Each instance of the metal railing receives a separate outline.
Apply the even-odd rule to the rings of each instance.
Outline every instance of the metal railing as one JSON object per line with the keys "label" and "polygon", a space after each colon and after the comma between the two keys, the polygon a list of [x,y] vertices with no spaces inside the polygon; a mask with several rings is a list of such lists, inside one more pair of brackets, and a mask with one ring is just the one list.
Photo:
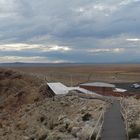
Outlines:
{"label": "metal railing", "polygon": [[98,119],[96,124],[95,125],[95,126],[89,138],[89,140],[93,140],[93,136],[95,135],[95,140],[97,140],[101,137],[100,136],[102,129],[104,121],[104,116],[106,109],[106,107],[103,107],[102,111]]}
{"label": "metal railing", "polygon": [[128,118],[127,112],[124,105],[124,102],[123,97],[120,101],[120,103],[122,110],[121,108],[121,113],[123,117],[125,123],[126,135],[126,139],[129,140],[128,127],[128,120],[127,122]]}

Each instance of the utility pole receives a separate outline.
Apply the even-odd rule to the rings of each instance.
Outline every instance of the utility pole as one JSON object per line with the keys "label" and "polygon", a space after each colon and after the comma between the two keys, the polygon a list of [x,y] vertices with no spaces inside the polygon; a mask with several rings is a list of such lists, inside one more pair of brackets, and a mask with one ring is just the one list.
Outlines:
{"label": "utility pole", "polygon": [[73,86],[72,74],[70,75],[71,87]]}

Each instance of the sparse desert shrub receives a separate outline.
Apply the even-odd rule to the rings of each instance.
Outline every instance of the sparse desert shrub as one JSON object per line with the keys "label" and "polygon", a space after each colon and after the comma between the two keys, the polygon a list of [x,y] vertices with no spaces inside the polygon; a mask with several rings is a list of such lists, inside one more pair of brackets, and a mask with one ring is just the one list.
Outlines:
{"label": "sparse desert shrub", "polygon": [[95,140],[96,138],[96,133],[95,133],[91,136],[91,140]]}
{"label": "sparse desert shrub", "polygon": [[55,120],[51,118],[48,123],[48,128],[52,130],[52,128],[53,130],[56,125]]}
{"label": "sparse desert shrub", "polygon": [[140,133],[140,126],[135,125],[137,124],[132,124],[130,125],[131,131],[129,133],[129,138],[138,138]]}
{"label": "sparse desert shrub", "polygon": [[82,118],[83,121],[87,121],[91,119],[92,117],[93,116],[89,113],[87,113],[83,115]]}
{"label": "sparse desert shrub", "polygon": [[41,123],[42,122],[46,119],[42,116],[41,118],[40,118]]}
{"label": "sparse desert shrub", "polygon": [[102,107],[100,107],[99,110],[100,111],[104,108]]}
{"label": "sparse desert shrub", "polygon": [[9,77],[12,79],[21,79],[22,77],[22,75],[17,73],[15,73]]}
{"label": "sparse desert shrub", "polygon": [[14,72],[11,70],[6,70],[4,74],[6,75],[4,76],[8,76],[7,77],[12,75]]}
{"label": "sparse desert shrub", "polygon": [[26,122],[18,122],[16,126],[18,130],[23,130],[27,129],[28,126]]}
{"label": "sparse desert shrub", "polygon": [[133,129],[137,126],[135,125],[137,124],[133,123],[131,125],[130,123],[130,128]]}
{"label": "sparse desert shrub", "polygon": [[[91,136],[91,140],[96,140],[96,138],[97,134],[95,133]],[[100,137],[98,138],[97,139],[97,140],[101,140],[101,137]]]}

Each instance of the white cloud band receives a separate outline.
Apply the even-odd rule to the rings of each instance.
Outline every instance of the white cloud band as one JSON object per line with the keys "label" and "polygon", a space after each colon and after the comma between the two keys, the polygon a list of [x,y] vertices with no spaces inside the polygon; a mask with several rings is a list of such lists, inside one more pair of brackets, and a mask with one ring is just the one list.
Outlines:
{"label": "white cloud band", "polygon": [[48,45],[34,44],[25,44],[17,43],[15,44],[6,44],[0,45],[0,51],[20,51],[27,50],[25,51],[30,50],[37,50],[41,52],[51,52],[55,51],[62,52],[66,52],[72,50],[70,47],[66,46],[52,45]]}
{"label": "white cloud band", "polygon": [[93,49],[89,50],[89,52],[94,53],[120,53],[124,51],[124,48],[102,48],[98,49]]}

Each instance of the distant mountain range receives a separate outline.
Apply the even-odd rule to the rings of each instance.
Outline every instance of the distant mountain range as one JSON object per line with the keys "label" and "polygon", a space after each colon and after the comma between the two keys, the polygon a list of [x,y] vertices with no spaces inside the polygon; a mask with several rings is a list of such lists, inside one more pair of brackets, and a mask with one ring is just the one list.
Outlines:
{"label": "distant mountain range", "polygon": [[124,62],[108,63],[27,63],[21,62],[7,63],[0,63],[0,66],[3,67],[30,67],[28,66],[33,67],[37,67],[35,66],[42,67],[51,66],[51,67],[55,66],[53,67],[59,66],[63,66],[61,67],[66,66],[71,66],[86,65],[90,65],[94,64],[92,65],[97,64],[95,65],[100,64],[98,65],[107,64],[140,64],[140,60],[138,61],[129,61],[127,62],[128,61]]}
{"label": "distant mountain range", "polygon": [[82,64],[80,63],[28,63],[20,62],[17,62],[13,63],[0,63],[0,66],[3,67],[30,67],[28,66],[33,67],[37,67],[35,66],[39,67],[43,67],[50,66],[52,67],[55,66],[53,67],[58,66],[72,66],[77,65],[75,66],[80,65]]}

